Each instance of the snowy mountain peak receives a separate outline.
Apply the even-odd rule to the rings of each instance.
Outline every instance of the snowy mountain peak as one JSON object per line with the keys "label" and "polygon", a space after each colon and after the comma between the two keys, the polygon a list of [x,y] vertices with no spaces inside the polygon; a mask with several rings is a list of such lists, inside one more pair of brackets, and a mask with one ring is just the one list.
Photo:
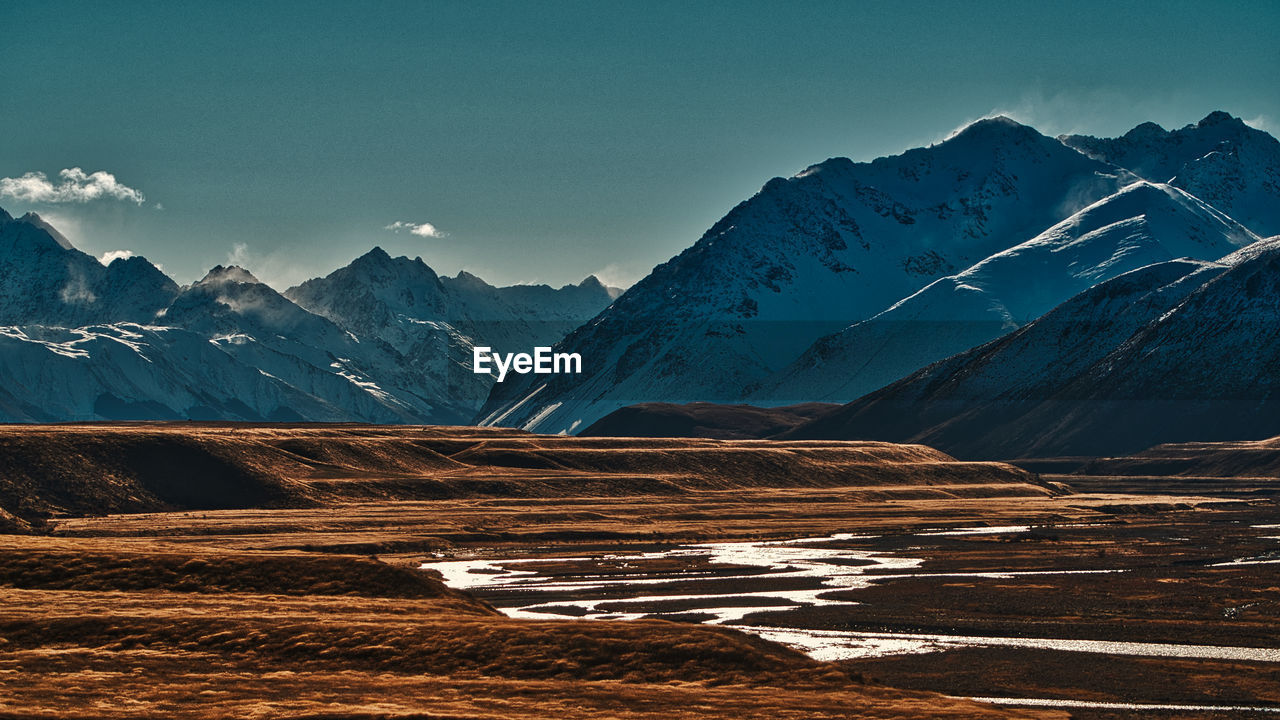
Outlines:
{"label": "snowy mountain peak", "polygon": [[334,272],[340,274],[349,274],[354,278],[359,277],[361,282],[376,286],[395,286],[412,285],[429,286],[436,288],[433,292],[439,292],[439,276],[420,257],[412,260],[405,256],[393,257],[380,247],[375,248],[357,258],[349,266]]}
{"label": "snowy mountain peak", "polygon": [[208,285],[218,285],[231,283],[244,284],[261,284],[261,282],[247,270],[239,266],[229,266],[217,265],[208,272],[201,280],[196,283],[197,286]]}
{"label": "snowy mountain peak", "polygon": [[979,119],[963,127],[948,137],[948,141],[963,138],[974,138],[985,134],[993,136],[1006,135],[1011,133],[1040,135],[1037,131],[1004,115],[998,115]]}
{"label": "snowy mountain peak", "polygon": [[1148,141],[1166,136],[1169,132],[1159,124],[1152,122],[1145,122],[1136,126],[1122,137],[1134,142]]}
{"label": "snowy mountain peak", "polygon": [[603,287],[594,292],[571,286],[572,294],[542,286],[518,286],[497,288],[464,270],[454,278],[438,276],[421,258],[393,257],[376,247],[347,266],[286,291],[286,296],[307,310],[328,320],[360,340],[361,345],[382,347],[394,360],[382,375],[405,387],[417,388],[417,397],[430,398],[440,416],[468,420],[487,395],[493,377],[471,372],[472,348],[478,345],[516,349],[548,345],[600,311],[610,300]]}
{"label": "snowy mountain peak", "polygon": [[476,288],[492,288],[493,286],[477,276],[464,270],[461,270],[451,279],[456,286],[466,286]]}
{"label": "snowy mountain peak", "polygon": [[1099,201],[1081,211],[1086,213],[1097,207],[1109,207],[1116,208],[1126,204],[1136,206],[1148,203],[1162,203],[1170,200],[1175,197],[1186,194],[1164,183],[1155,183],[1144,180],[1140,180],[1126,186],[1114,195],[1110,196]]}
{"label": "snowy mountain peak", "polygon": [[1184,257],[1210,262],[1257,241],[1256,235],[1177,187],[1140,181],[1085,208],[1033,238],[993,255],[953,276],[941,278],[875,316],[815,342],[801,357],[766,383],[750,399],[755,402],[789,403],[797,399],[848,402],[929,364],[994,339],[1037,318],[1060,303],[1091,286],[1131,270]]}
{"label": "snowy mountain peak", "polygon": [[71,242],[51,225],[35,212],[28,212],[18,219],[19,222],[23,222],[43,230],[53,238],[58,245],[64,249],[70,250],[74,248]]}
{"label": "snowy mountain peak", "polygon": [[9,219],[0,224],[0,238],[7,254],[29,254],[57,256],[64,252],[77,252],[68,244],[64,245],[65,239],[61,241],[51,233],[43,222],[32,222],[29,214],[15,220],[6,214]]}
{"label": "snowy mountain peak", "polygon": [[1005,115],[997,115],[980,119],[970,124],[968,127],[985,126],[993,126],[1019,128],[1028,127],[1020,123]]}
{"label": "snowy mountain peak", "polygon": [[612,295],[611,289],[607,286],[595,275],[591,274],[578,283],[575,287],[584,290],[599,290]]}
{"label": "snowy mountain peak", "polygon": [[1020,147],[1032,144],[1051,143],[1054,139],[1043,135],[1034,128],[1020,123],[1006,116],[1001,115],[977,120],[952,133],[946,139],[930,148],[950,148],[952,152],[967,152],[978,149],[994,150],[1003,147]]}
{"label": "snowy mountain peak", "polygon": [[1008,118],[989,118],[972,124],[941,143],[864,163],[833,157],[788,179],[772,179],[753,197],[737,205],[683,253],[661,265],[616,300],[608,309],[565,339],[564,348],[597,359],[591,371],[578,376],[528,377],[496,387],[479,419],[546,432],[573,431],[634,400],[738,402],[822,336],[870,316],[929,283],[1020,242],[1136,179],[1131,173],[1093,159]]}
{"label": "snowy mountain peak", "polygon": [[1218,110],[1212,112],[1196,124],[1196,128],[1208,128],[1216,126],[1228,124],[1240,127],[1245,127],[1245,123],[1239,118],[1235,117],[1224,111]]}
{"label": "snowy mountain peak", "polygon": [[[1213,244],[1214,251],[1231,246],[1240,247],[1256,242],[1259,238],[1236,221],[1183,190],[1170,184],[1139,181],[1124,188],[1119,192],[1084,209],[1068,220],[1063,225],[1084,226],[1098,229],[1130,219],[1141,219],[1154,240],[1172,248],[1184,239],[1200,237],[1226,241],[1229,245]],[[1183,246],[1187,256],[1200,256],[1193,246]],[[1224,253],[1203,259],[1213,259]]]}
{"label": "snowy mountain peak", "polygon": [[378,245],[369,251],[353,260],[348,267],[357,272],[373,277],[389,278],[398,274],[420,275],[434,281],[437,277],[434,271],[419,258],[411,260],[405,256],[393,257]]}
{"label": "snowy mountain peak", "polygon": [[1148,180],[1176,185],[1230,216],[1259,235],[1280,234],[1280,142],[1264,131],[1251,127],[1238,118],[1222,111],[1215,111],[1196,123],[1169,132],[1154,123],[1144,123],[1118,138],[1100,138],[1082,135],[1067,135],[1059,138],[1061,142],[1089,156],[1123,167]]}
{"label": "snowy mountain peak", "polygon": [[282,343],[289,346],[297,344],[309,348],[307,355],[327,356],[329,352],[339,352],[348,341],[346,335],[324,319],[305,310],[240,267],[218,265],[200,281],[184,289],[174,300],[165,313],[166,323],[178,326],[209,336],[245,336],[263,343]]}
{"label": "snowy mountain peak", "polygon": [[133,263],[105,267],[95,258],[74,248],[50,225],[32,212],[15,221],[6,213],[0,225],[0,262],[5,282],[0,284],[0,325],[42,324],[62,327],[125,321],[146,322],[153,320],[158,312],[167,306],[177,292],[176,284],[144,259],[136,257]]}
{"label": "snowy mountain peak", "polygon": [[124,292],[152,292],[158,288],[162,288],[166,297],[175,297],[179,290],[178,285],[158,268],[142,256],[116,257],[106,268],[106,276],[111,283],[119,285],[132,284],[136,287],[125,288]]}
{"label": "snowy mountain peak", "polygon": [[1090,156],[1113,163],[1130,170],[1146,179],[1166,183],[1188,164],[1214,151],[1246,145],[1274,145],[1277,141],[1266,133],[1249,126],[1239,119],[1223,111],[1214,111],[1198,122],[1169,132],[1155,123],[1143,123],[1118,138],[1101,138],[1085,135],[1065,135],[1058,137],[1061,142]]}

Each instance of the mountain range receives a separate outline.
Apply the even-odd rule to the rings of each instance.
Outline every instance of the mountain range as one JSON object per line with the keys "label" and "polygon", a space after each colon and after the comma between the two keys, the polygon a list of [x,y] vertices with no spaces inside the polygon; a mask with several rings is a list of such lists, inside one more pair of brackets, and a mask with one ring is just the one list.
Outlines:
{"label": "mountain range", "polygon": [[978,121],[940,144],[861,164],[838,157],[813,166],[789,179],[775,178],[716,223],[698,242],[629,289],[610,309],[563,340],[563,349],[581,354],[589,366],[582,375],[527,378],[497,386],[482,412],[481,423],[515,425],[542,432],[572,432],[619,407],[641,401],[740,401],[821,337],[874,314],[939,277],[946,276],[1032,236],[1083,206],[1112,194],[1137,179],[1131,172],[1088,157],[1056,140],[1004,117]]}
{"label": "mountain range", "polygon": [[1065,135],[1058,139],[1090,156],[1128,169],[1146,180],[1177,186],[1237,220],[1261,236],[1280,235],[1280,145],[1273,137],[1222,111],[1214,111],[1199,122],[1173,131],[1167,131],[1155,123],[1143,123],[1119,138],[1103,139],[1080,135]]}
{"label": "mountain range", "polygon": [[75,249],[67,239],[34,212],[15,219],[0,208],[0,276],[5,280],[0,286],[0,322],[9,325],[43,324],[67,327],[115,321],[146,322],[170,304],[179,292],[178,285],[142,257],[121,258],[106,267],[92,256]]}
{"label": "mountain range", "polygon": [[617,292],[593,278],[557,290],[546,286],[494,287],[469,274],[440,279],[420,259],[392,258],[378,247],[336,272],[280,294],[240,267],[215,267],[198,282],[181,288],[143,257],[117,258],[107,265],[80,251],[35,214],[15,219],[6,213],[0,216],[0,270],[6,279],[0,295],[0,371],[8,381],[0,390],[0,421],[39,421],[148,419],[336,421],[395,423],[468,423],[485,397],[494,378],[470,372],[473,343],[548,344],[610,303]]}
{"label": "mountain range", "polygon": [[[641,402],[708,402],[782,405],[814,401],[850,402],[927,364],[1014,330],[1090,286],[1147,264],[1183,256],[1213,261],[1273,230],[1280,201],[1280,142],[1219,111],[1173,133],[1148,123],[1113,141],[1079,136],[1051,138],[1005,117],[978,121],[936,145],[865,163],[833,158],[787,179],[774,179],[717,223],[691,248],[653,271],[598,317],[565,338],[560,349],[582,353],[590,368],[580,376],[531,377],[495,386],[479,418],[483,424],[511,425],[542,432],[575,432],[619,408]],[[1193,193],[1198,190],[1250,218],[1247,224]]]}
{"label": "mountain range", "polygon": [[963,457],[997,457],[1122,454],[1169,442],[1261,439],[1280,433],[1280,265],[1280,236],[1243,249],[1214,264],[1177,259],[1144,267],[1095,286],[1015,332],[925,368],[900,381],[782,434],[784,438],[807,439],[853,436],[925,443]]}
{"label": "mountain range", "polygon": [[1063,301],[1107,279],[1151,264],[1181,258],[1215,260],[1258,240],[1257,236],[1213,208],[1173,186],[1140,181],[1084,209],[1029,240],[995,254],[957,274],[937,280],[875,316],[818,341],[772,382],[751,397],[766,400],[793,398],[847,403],[933,362],[987,342],[1031,322]]}
{"label": "mountain range", "polygon": [[[377,247],[330,274],[278,293],[241,267],[220,267],[182,288],[142,257],[105,264],[78,250],[40,217],[0,215],[0,369],[11,381],[0,390],[0,420],[178,419],[309,420],[503,425],[541,432],[579,432],[609,416],[592,434],[633,426],[655,433],[677,420],[691,432],[788,432],[800,437],[912,440],[970,457],[1141,449],[1132,444],[1191,439],[1205,422],[1245,434],[1268,411],[1269,378],[1261,366],[1272,331],[1265,310],[1275,234],[1280,231],[1280,142],[1223,112],[1171,132],[1148,122],[1117,138],[1048,136],[1005,117],[981,119],[936,144],[868,162],[831,158],[788,178],[775,178],[715,223],[699,240],[620,295],[591,276],[578,285],[495,287],[472,275],[440,276],[421,259],[394,258]],[[511,352],[548,345],[583,357],[582,374],[509,376],[503,383],[471,371],[472,349],[480,344]],[[780,409],[768,412],[717,405],[744,403]],[[1231,372],[1211,373],[1208,359]],[[624,417],[610,413],[641,403]],[[815,402],[849,403],[836,410]]]}

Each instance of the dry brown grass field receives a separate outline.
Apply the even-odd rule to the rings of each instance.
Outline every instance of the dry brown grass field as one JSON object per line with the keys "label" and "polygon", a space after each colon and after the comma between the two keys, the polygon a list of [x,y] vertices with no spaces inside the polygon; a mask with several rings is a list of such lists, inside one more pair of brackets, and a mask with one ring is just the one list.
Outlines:
{"label": "dry brown grass field", "polygon": [[[1127,658],[1098,660],[1088,678],[1059,668],[1078,667],[1078,654],[981,649],[830,664],[728,628],[667,621],[512,620],[484,600],[450,589],[417,566],[426,559],[523,556],[554,557],[709,540],[783,539],[855,531],[875,534],[874,548],[891,553],[910,542],[932,571],[1070,567],[1099,560],[1143,571],[1083,586],[1066,576],[1036,580],[895,581],[848,592],[861,604],[842,614],[815,611],[802,619],[810,627],[934,629],[981,632],[1107,633],[1127,639],[1219,641],[1224,644],[1275,644],[1280,582],[1268,565],[1216,572],[1200,567],[1219,556],[1267,552],[1268,543],[1240,530],[1275,516],[1271,496],[1136,492],[1132,482],[1076,488],[1073,476],[1042,476],[1001,463],[961,463],[925,447],[868,443],[569,438],[470,428],[212,425],[187,423],[0,427],[0,537],[0,717],[828,718],[1068,717],[1062,710],[982,706],[959,697],[994,695],[1118,698],[1124,676],[1153,691],[1166,683],[1199,702],[1213,697],[1212,684],[1230,675],[1233,702],[1280,702],[1271,666]],[[1020,538],[943,537],[925,548],[906,534],[925,529],[1022,523],[1094,527]],[[1190,541],[1168,540],[1170,522]],[[1226,623],[1221,609],[1248,606]]]}

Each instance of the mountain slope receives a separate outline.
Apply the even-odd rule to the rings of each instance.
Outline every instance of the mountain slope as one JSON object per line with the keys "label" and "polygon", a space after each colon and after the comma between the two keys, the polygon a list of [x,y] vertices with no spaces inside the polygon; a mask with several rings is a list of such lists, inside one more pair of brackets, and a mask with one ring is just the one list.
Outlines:
{"label": "mountain slope", "polygon": [[327,373],[308,365],[329,357],[321,347],[337,345],[334,333],[319,332],[323,320],[297,308],[240,270],[219,268],[199,283],[183,290],[143,257],[119,258],[107,266],[79,250],[39,217],[31,213],[17,220],[0,210],[0,269],[6,280],[0,288],[0,372],[7,380],[0,394],[0,419],[7,421],[126,419],[358,419],[403,422],[424,417],[377,398],[328,369]]}
{"label": "mountain slope", "polygon": [[1280,235],[1280,142],[1265,132],[1250,127],[1241,120],[1216,110],[1197,123],[1169,132],[1154,123],[1144,123],[1119,138],[1105,139],[1079,135],[1061,136],[1062,142],[1088,155],[1125,168],[1150,181],[1167,182],[1185,190],[1230,216],[1261,236]]}
{"label": "mountain slope", "polygon": [[[607,287],[594,276],[589,276],[576,285],[566,285],[556,289],[544,284],[496,287],[463,270],[454,277],[442,277],[441,281],[452,301],[451,313],[459,324],[475,329],[480,338],[489,343],[491,334],[511,337],[512,347],[528,347],[554,344],[569,332],[596,315],[621,294],[621,290]],[[511,330],[503,330],[493,326],[498,323],[516,323]]]}
{"label": "mountain slope", "polygon": [[286,291],[285,296],[307,310],[327,318],[359,337],[377,337],[403,349],[413,342],[421,325],[442,323],[481,342],[517,349],[551,344],[605,308],[616,296],[616,290],[605,287],[594,275],[577,284],[555,289],[545,285],[524,285],[496,287],[465,271],[452,278],[439,276],[420,259],[394,258],[378,247],[323,278],[312,279]]}
{"label": "mountain slope", "polygon": [[239,362],[319,398],[341,399],[339,406],[349,408],[357,419],[365,419],[372,413],[408,421],[456,422],[471,410],[454,404],[449,396],[416,368],[407,367],[387,347],[363,342],[325,318],[306,311],[241,268],[218,266],[179,295],[164,315],[165,324],[184,328],[203,336]]}
{"label": "mountain slope", "polygon": [[764,408],[747,405],[721,405],[709,403],[691,403],[682,405],[665,403],[642,403],[619,409],[597,421],[579,433],[579,437],[648,437],[671,438],[676,437],[730,439],[761,439],[777,434],[840,407],[829,403],[806,403],[789,406]]}
{"label": "mountain slope", "polygon": [[1272,238],[1244,249],[1214,264],[1173,261],[1144,268],[1099,284],[1010,335],[938,363],[785,435],[792,438],[873,438],[923,442],[964,457],[1115,454],[1136,451],[1158,443],[1190,440],[1259,439],[1280,434],[1280,326],[1274,310],[1280,302],[1280,238]]}
{"label": "mountain slope", "polygon": [[256,421],[339,421],[357,419],[372,422],[408,422],[415,416],[388,406],[339,376],[302,371],[312,380],[309,390],[300,389],[296,371],[291,383],[225,352],[222,347],[200,334],[177,328],[120,323],[69,329],[34,326],[0,328],[0,371],[8,381],[0,396],[0,418],[7,422],[182,419]]}
{"label": "mountain slope", "polygon": [[196,284],[181,289],[143,258],[118,259],[106,267],[76,248],[36,215],[15,220],[5,213],[0,220],[0,265],[7,278],[0,293],[0,341],[0,370],[8,380],[0,395],[0,419],[10,421],[50,421],[116,419],[303,420],[389,422],[463,422],[475,412],[485,387],[460,404],[440,383],[382,343],[363,343],[331,322],[302,309],[240,268],[216,268]]}
{"label": "mountain slope", "polygon": [[595,277],[556,290],[546,285],[495,287],[470,273],[460,272],[456,278],[440,277],[419,258],[393,257],[376,247],[347,266],[286,291],[285,296],[307,310],[325,318],[366,343],[384,343],[398,358],[396,364],[404,373],[424,376],[460,413],[456,422],[467,422],[487,396],[494,378],[472,372],[472,347],[484,344],[504,352],[526,352],[537,346],[549,346],[608,305],[613,296]]}
{"label": "mountain slope", "polygon": [[1181,257],[1213,261],[1259,239],[1242,226],[1175,187],[1139,182],[1086,208],[1030,240],[985,259],[958,274],[938,280],[873,317],[820,340],[750,398],[758,402],[791,402],[797,400],[848,402],[947,356],[975,347],[1028,323],[1076,294],[1100,282],[1144,266]]}
{"label": "mountain slope", "polygon": [[142,257],[118,259],[107,266],[77,249],[42,218],[30,213],[16,220],[0,209],[0,270],[7,281],[0,286],[0,370],[8,381],[0,391],[0,422],[151,419],[356,421],[386,423],[462,423],[474,416],[493,379],[470,372],[472,339],[483,331],[500,342],[548,345],[607,305],[613,297],[595,278],[557,290],[543,286],[495,288],[472,276],[441,280],[420,260],[392,259],[378,248],[345,268],[294,290],[323,313],[312,313],[238,267],[216,267],[200,280],[182,289]]}
{"label": "mountain slope", "polygon": [[419,259],[392,258],[379,247],[323,278],[313,279],[286,291],[285,296],[311,312],[327,319],[366,344],[383,346],[396,359],[392,362],[397,372],[418,374],[421,384],[432,386],[441,397],[447,397],[460,411],[458,422],[465,422],[487,395],[491,380],[470,371],[472,340],[449,321],[451,302],[447,291],[434,271]]}
{"label": "mountain slope", "polygon": [[1129,173],[1089,158],[1005,117],[977,122],[941,144],[862,164],[838,158],[813,166],[791,179],[772,179],[757,195],[735,208],[686,251],[662,265],[615,301],[608,310],[568,336],[558,349],[582,354],[585,374],[509,381],[495,387],[479,418],[482,423],[519,426],[545,432],[573,431],[624,405],[642,401],[734,401],[789,362],[817,338],[869,316],[930,282],[1031,236],[1134,179]]}
{"label": "mountain slope", "polygon": [[0,209],[0,278],[0,324],[54,324],[68,326],[120,321],[149,322],[170,303],[179,290],[176,284],[142,257],[118,259],[105,267],[95,258],[77,250],[60,234],[37,215],[30,213],[17,219]]}

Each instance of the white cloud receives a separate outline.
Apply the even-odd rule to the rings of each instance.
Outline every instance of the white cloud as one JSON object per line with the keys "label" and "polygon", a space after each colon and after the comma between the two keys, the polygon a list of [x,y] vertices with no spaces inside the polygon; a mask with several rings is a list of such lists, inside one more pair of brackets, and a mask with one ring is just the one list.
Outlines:
{"label": "white cloud", "polygon": [[98,260],[104,265],[110,265],[115,259],[127,259],[132,257],[136,254],[129,250],[114,250],[104,253]]}
{"label": "white cloud", "polygon": [[51,181],[43,172],[29,172],[17,178],[8,177],[0,178],[0,196],[7,196],[23,202],[53,203],[83,203],[100,199],[112,199],[128,201],[141,205],[145,199],[141,192],[119,182],[112,173],[101,171],[87,173],[77,166],[59,171],[59,182]]}
{"label": "white cloud", "polygon": [[592,273],[604,284],[609,287],[628,288],[646,274],[644,270],[637,268],[634,263],[624,266],[617,263],[611,263]]}
{"label": "white cloud", "polygon": [[442,238],[446,235],[430,222],[415,223],[402,221],[397,221],[384,227],[384,229],[396,232],[404,230],[414,235],[425,237]]}
{"label": "white cloud", "polygon": [[330,258],[309,254],[301,255],[296,248],[281,248],[265,251],[253,248],[243,242],[235,242],[222,264],[229,266],[237,266],[246,270],[263,283],[281,292],[308,279],[321,276],[330,271],[326,267],[331,268]]}
{"label": "white cloud", "polygon": [[225,265],[245,267],[250,262],[250,255],[247,244],[242,242],[238,242],[233,245],[232,251],[227,256]]}

